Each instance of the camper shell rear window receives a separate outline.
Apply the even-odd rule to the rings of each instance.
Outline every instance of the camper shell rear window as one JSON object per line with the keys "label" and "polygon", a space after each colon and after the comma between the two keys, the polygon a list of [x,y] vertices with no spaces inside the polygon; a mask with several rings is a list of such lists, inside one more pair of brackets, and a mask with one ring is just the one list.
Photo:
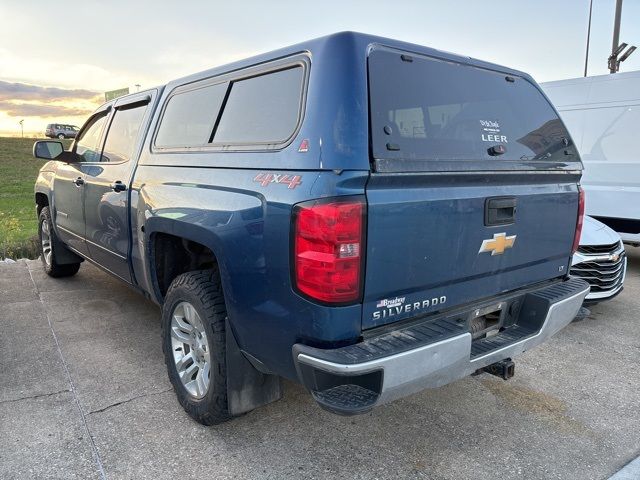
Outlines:
{"label": "camper shell rear window", "polygon": [[471,161],[489,163],[512,161],[524,162],[557,161],[578,160],[567,130],[552,107],[536,86],[524,78],[471,65],[388,49],[381,48],[370,51],[368,62],[370,97],[370,130],[373,159],[409,160],[415,167],[416,161],[457,162]]}

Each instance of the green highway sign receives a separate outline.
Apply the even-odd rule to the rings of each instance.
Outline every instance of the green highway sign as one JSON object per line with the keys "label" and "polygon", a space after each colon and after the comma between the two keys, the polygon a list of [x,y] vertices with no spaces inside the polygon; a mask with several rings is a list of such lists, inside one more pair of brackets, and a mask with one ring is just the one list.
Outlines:
{"label": "green highway sign", "polygon": [[106,92],[105,93],[105,101],[109,101],[122,96],[129,94],[129,89],[128,87],[120,89]]}

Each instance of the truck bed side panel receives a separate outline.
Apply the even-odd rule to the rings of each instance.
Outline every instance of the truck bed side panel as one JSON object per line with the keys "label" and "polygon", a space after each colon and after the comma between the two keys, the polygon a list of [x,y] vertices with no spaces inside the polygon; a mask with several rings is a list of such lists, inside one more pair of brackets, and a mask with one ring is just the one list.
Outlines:
{"label": "truck bed side panel", "polygon": [[162,232],[193,240],[210,248],[219,260],[230,322],[241,348],[262,361],[280,375],[296,378],[291,355],[291,346],[297,342],[332,345],[345,343],[358,338],[361,330],[361,305],[333,308],[314,304],[294,293],[291,286],[289,250],[291,223],[292,204],[332,193],[336,195],[363,194],[368,172],[344,172],[341,176],[331,172],[271,172],[292,175],[301,175],[302,184],[291,190],[286,185],[272,184],[263,187],[255,178],[260,172],[253,170],[236,170],[205,168],[158,167],[142,165],[138,168],[133,189],[137,203],[134,207],[133,228],[139,232],[141,224],[145,226],[144,233],[138,233],[133,257],[136,277],[148,289],[158,295],[152,276],[150,248],[155,234]]}

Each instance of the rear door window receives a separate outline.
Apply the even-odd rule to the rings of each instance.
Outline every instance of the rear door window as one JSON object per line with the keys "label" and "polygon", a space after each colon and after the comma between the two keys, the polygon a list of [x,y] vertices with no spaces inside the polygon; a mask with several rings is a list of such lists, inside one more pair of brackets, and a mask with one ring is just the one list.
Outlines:
{"label": "rear door window", "polygon": [[565,152],[570,141],[566,129],[549,103],[535,86],[523,78],[495,71],[419,55],[405,55],[391,50],[379,49],[370,53],[369,70],[372,151],[374,158],[420,161],[477,161],[492,162],[510,160],[520,161],[553,160],[566,161]]}
{"label": "rear door window", "polygon": [[102,161],[116,163],[130,160],[136,146],[139,132],[147,106],[146,104],[128,108],[121,108],[117,109],[108,131],[105,143],[102,157]]}

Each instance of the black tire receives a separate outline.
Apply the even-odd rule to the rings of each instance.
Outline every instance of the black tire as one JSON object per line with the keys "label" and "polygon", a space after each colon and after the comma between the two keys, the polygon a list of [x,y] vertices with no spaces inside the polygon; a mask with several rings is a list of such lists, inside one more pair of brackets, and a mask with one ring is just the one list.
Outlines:
{"label": "black tire", "polygon": [[[204,425],[212,425],[221,423],[231,418],[228,411],[226,380],[226,308],[218,269],[189,272],[178,276],[169,287],[162,309],[162,336],[163,350],[169,378],[174,388],[179,402],[187,413],[195,420]],[[210,378],[207,392],[201,399],[195,398],[186,389],[179,376],[173,354],[171,327],[173,312],[181,302],[188,302],[195,308],[206,332],[210,362]]]}
{"label": "black tire", "polygon": [[[59,243],[55,236],[55,232],[52,227],[52,221],[49,207],[45,205],[40,212],[38,224],[38,230],[40,257],[43,264],[44,270],[48,275],[55,278],[72,276],[76,274],[80,267],[80,263],[61,264],[57,262],[56,255],[56,247]],[[46,255],[44,250],[43,233],[43,227],[47,221],[48,226],[50,255]]]}
{"label": "black tire", "polygon": [[63,134],[61,133],[57,135],[57,138],[62,140],[66,138],[67,137]]}

